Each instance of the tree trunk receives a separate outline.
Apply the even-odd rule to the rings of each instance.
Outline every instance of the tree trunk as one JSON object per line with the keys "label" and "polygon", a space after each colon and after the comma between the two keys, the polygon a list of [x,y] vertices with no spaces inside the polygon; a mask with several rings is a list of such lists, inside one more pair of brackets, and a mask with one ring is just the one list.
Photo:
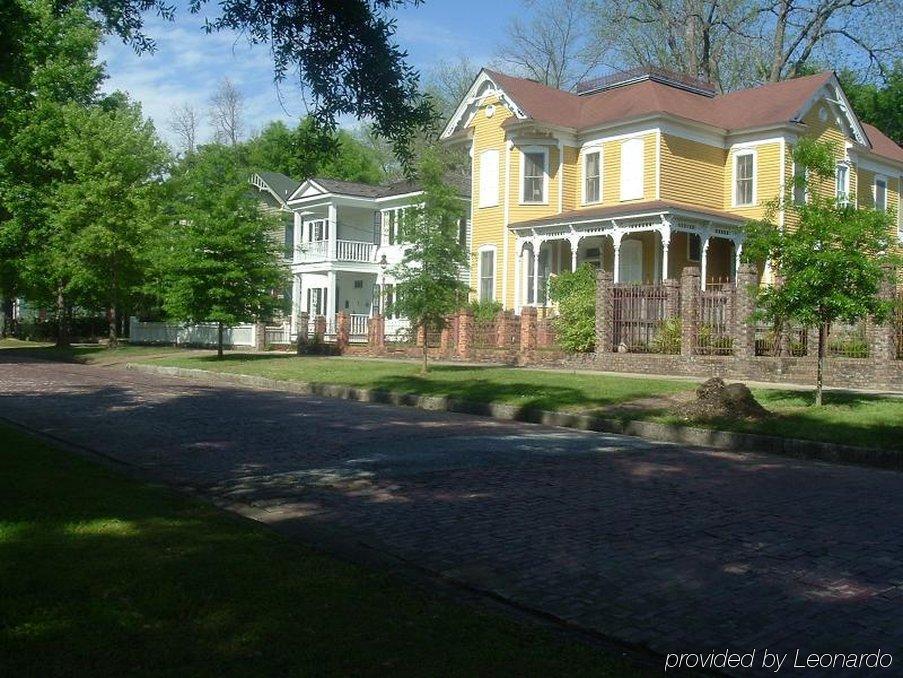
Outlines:
{"label": "tree trunk", "polygon": [[56,347],[62,349],[69,348],[70,344],[69,337],[69,331],[68,318],[63,290],[61,285],[58,289],[57,300],[57,317],[58,327],[57,332]]}
{"label": "tree trunk", "polygon": [[815,406],[822,406],[823,377],[826,346],[827,326],[824,322],[819,325],[818,353],[817,362],[816,389],[815,398]]}
{"label": "tree trunk", "polygon": [[422,361],[421,374],[428,374],[428,341],[427,337],[428,333],[427,328],[427,324],[424,322],[423,329],[422,354]]}
{"label": "tree trunk", "polygon": [[223,346],[223,342],[224,330],[222,320],[218,324],[218,332],[217,355],[218,358],[223,358],[224,354]]}
{"label": "tree trunk", "polygon": [[108,321],[108,335],[109,339],[108,344],[108,348],[116,348],[118,345],[118,317],[115,305],[110,307]]}

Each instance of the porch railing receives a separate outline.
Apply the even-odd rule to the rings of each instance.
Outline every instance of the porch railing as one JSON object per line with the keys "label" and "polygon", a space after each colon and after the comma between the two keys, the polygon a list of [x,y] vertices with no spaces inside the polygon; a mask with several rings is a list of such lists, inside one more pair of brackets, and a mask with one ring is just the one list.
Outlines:
{"label": "porch railing", "polygon": [[300,262],[313,262],[330,260],[356,262],[370,262],[374,261],[377,245],[368,242],[345,240],[335,240],[335,255],[330,255],[330,241],[325,240],[303,243],[299,249],[298,258]]}
{"label": "porch railing", "polygon": [[350,326],[349,331],[350,338],[357,339],[362,338],[366,338],[368,332],[367,329],[367,324],[369,316],[365,314],[350,314],[349,317]]}

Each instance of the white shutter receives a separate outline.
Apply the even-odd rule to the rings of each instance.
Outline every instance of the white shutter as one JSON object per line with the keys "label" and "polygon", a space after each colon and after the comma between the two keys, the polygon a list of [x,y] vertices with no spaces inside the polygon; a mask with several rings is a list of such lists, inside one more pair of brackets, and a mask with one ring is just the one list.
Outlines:
{"label": "white shutter", "polygon": [[641,199],[644,194],[643,177],[644,143],[642,138],[632,138],[621,143],[621,179],[620,200]]}
{"label": "white shutter", "polygon": [[480,158],[480,184],[479,207],[488,207],[498,205],[499,199],[499,152],[496,150],[486,150],[481,153]]}

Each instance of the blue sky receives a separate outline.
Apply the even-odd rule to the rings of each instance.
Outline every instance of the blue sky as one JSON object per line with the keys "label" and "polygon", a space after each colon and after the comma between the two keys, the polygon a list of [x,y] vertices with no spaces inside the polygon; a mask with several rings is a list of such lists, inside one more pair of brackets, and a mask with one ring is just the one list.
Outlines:
{"label": "blue sky", "polygon": [[[251,130],[258,129],[272,119],[295,120],[305,113],[305,105],[297,86],[289,81],[276,88],[272,78],[272,62],[266,46],[251,47],[240,35],[224,33],[206,35],[203,31],[203,16],[192,15],[184,8],[179,10],[174,24],[149,16],[146,30],[158,43],[158,52],[139,56],[115,38],[108,38],[100,52],[100,58],[106,62],[109,77],[103,88],[108,91],[120,88],[142,104],[145,113],[153,119],[162,137],[173,142],[167,123],[171,107],[187,102],[204,111],[212,90],[223,75],[228,75],[245,94],[247,119]],[[425,74],[440,61],[466,55],[472,62],[482,64],[488,61],[509,20],[522,5],[520,0],[428,0],[422,4],[397,11],[397,43],[409,53],[409,62]],[[210,134],[207,126],[201,136]]]}

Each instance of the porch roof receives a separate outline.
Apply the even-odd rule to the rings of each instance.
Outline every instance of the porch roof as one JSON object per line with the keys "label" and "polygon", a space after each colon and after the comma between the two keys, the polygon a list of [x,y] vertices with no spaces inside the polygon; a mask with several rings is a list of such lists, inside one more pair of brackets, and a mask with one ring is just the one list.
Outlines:
{"label": "porch roof", "polygon": [[607,219],[628,218],[637,218],[672,214],[698,220],[717,222],[722,225],[739,226],[746,222],[746,218],[723,211],[673,201],[655,200],[610,206],[585,208],[565,211],[548,217],[510,223],[509,228],[513,230],[553,226],[568,226],[583,223],[592,223]]}

